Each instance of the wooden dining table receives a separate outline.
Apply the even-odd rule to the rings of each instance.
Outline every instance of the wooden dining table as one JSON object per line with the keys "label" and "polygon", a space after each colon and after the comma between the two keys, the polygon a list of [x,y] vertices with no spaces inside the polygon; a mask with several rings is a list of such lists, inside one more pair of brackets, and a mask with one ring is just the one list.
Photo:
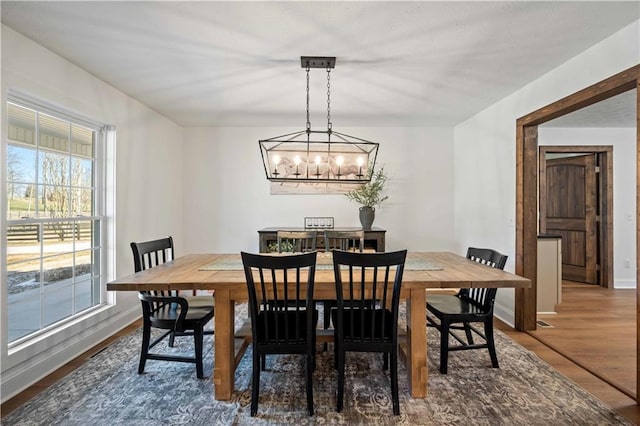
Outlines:
{"label": "wooden dining table", "polygon": [[[215,400],[230,400],[234,390],[235,371],[247,345],[236,345],[235,304],[247,300],[247,287],[239,253],[233,254],[189,254],[153,268],[120,278],[107,284],[107,291],[139,291],[162,290],[166,291],[207,290],[214,292],[215,308],[214,342],[215,348],[213,377]],[[406,339],[401,346],[401,352],[404,356],[408,378],[409,392],[413,398],[426,398],[428,377],[427,358],[426,302],[428,289],[485,288],[527,288],[532,285],[529,279],[504,271],[482,265],[450,252],[409,252],[402,281],[401,299],[406,301]],[[321,300],[336,298],[334,272],[326,258],[326,254],[320,253],[315,277],[314,298]]]}

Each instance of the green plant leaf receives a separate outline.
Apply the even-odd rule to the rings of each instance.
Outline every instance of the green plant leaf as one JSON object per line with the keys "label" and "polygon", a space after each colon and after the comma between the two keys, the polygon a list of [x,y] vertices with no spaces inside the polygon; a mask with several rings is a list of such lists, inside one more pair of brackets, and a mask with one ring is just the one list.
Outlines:
{"label": "green plant leaf", "polygon": [[382,194],[388,177],[385,173],[383,165],[376,171],[371,169],[371,180],[368,182],[352,190],[345,194],[347,198],[364,206],[375,208],[381,205],[381,203],[388,199],[388,196]]}

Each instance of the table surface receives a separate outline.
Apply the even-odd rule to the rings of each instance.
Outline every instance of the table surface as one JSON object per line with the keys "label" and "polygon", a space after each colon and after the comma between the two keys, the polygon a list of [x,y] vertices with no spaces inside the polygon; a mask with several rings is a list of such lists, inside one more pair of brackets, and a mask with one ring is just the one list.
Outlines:
{"label": "table surface", "polygon": [[[189,254],[159,266],[114,280],[107,284],[107,291],[175,290],[199,290],[237,289],[238,284],[245,284],[244,272],[239,268],[235,270],[200,270],[216,261],[232,261],[241,259],[239,254]],[[402,288],[429,288],[516,287],[527,288],[531,286],[530,280],[508,272],[482,265],[455,254],[447,252],[408,252],[408,259],[418,258],[443,268],[439,270],[416,270],[405,268]],[[315,286],[334,285],[333,270],[316,270]]]}
{"label": "table surface", "polygon": [[[237,254],[190,254],[150,269],[118,279],[107,284],[107,291],[190,290],[215,290],[215,355],[213,377],[215,399],[230,400],[234,390],[235,370],[244,352],[245,345],[238,351],[235,344],[235,303],[247,301],[247,290],[243,270],[201,270],[217,260],[230,261],[239,259],[241,255]],[[508,288],[526,288],[531,286],[530,280],[505,271],[485,266],[455,254],[446,252],[409,252],[408,258],[421,259],[442,268],[438,270],[404,269],[401,296],[407,303],[407,320],[406,341],[401,346],[407,368],[409,391],[413,397],[426,397],[428,383],[426,328],[426,289],[439,288],[480,288],[487,287]],[[335,298],[334,274],[332,270],[316,270],[314,296],[319,299]]]}

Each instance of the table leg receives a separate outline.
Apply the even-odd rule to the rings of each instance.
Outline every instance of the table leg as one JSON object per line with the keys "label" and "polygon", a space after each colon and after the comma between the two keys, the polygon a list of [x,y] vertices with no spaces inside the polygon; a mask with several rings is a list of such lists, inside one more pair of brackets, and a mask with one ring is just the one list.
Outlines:
{"label": "table leg", "polygon": [[410,293],[410,297],[407,301],[407,346],[408,352],[406,358],[409,389],[411,396],[415,398],[423,398],[427,396],[428,369],[427,368],[427,342],[426,338],[427,334],[426,323],[426,293],[424,289],[412,289]]}
{"label": "table leg", "polygon": [[230,298],[230,291],[216,290],[215,297],[215,351],[213,375],[214,391],[214,396],[216,400],[227,400],[231,399],[234,388],[235,369],[234,350],[234,312],[235,304]]}

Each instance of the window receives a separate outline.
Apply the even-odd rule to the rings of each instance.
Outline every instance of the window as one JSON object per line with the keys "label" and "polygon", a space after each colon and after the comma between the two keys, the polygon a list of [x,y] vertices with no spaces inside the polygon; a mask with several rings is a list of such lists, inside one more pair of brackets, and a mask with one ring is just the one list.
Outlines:
{"label": "window", "polygon": [[102,126],[48,107],[10,97],[7,104],[6,201],[7,208],[6,257],[6,280],[8,293],[7,322],[9,344],[20,342],[102,304],[104,299],[101,275],[103,207],[104,191],[102,173]]}

